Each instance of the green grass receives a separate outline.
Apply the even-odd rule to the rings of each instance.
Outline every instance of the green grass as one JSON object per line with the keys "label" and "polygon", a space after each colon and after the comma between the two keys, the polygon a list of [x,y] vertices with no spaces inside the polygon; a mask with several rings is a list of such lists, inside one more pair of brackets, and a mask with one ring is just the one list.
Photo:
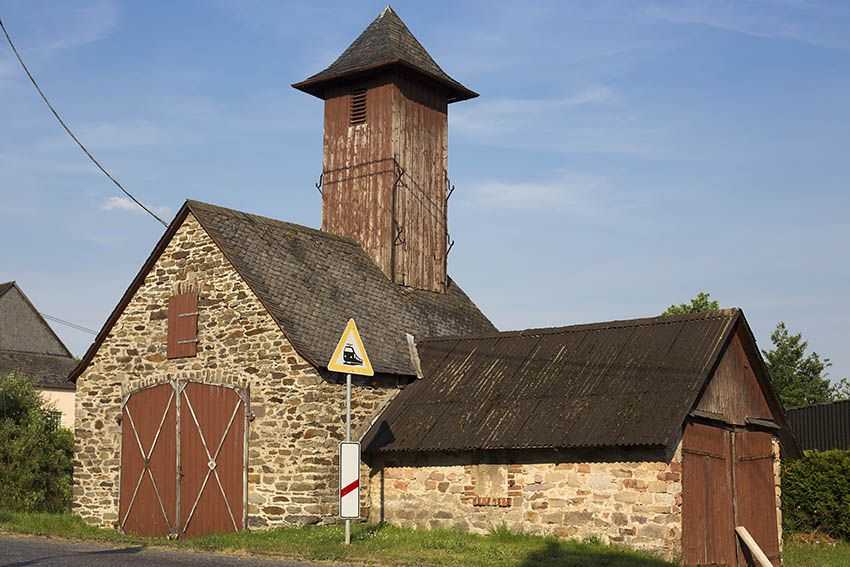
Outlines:
{"label": "green grass", "polygon": [[801,541],[791,536],[786,543],[784,549],[785,567],[847,567],[850,563],[850,542],[832,542],[826,541],[818,543],[813,542],[813,538],[807,538],[809,542]]}
{"label": "green grass", "polygon": [[452,530],[419,531],[384,525],[353,525],[352,546],[342,545],[343,526],[288,528],[211,536],[175,541],[124,536],[114,531],[94,528],[69,515],[8,513],[0,511],[0,532],[53,536],[70,539],[208,551],[243,552],[307,560],[359,562],[376,565],[413,565],[486,567],[570,567],[575,566],[598,567],[669,567],[673,565],[651,555],[591,541],[580,542],[520,534],[502,528],[488,535],[474,535]]}
{"label": "green grass", "polygon": [[[343,546],[343,526],[289,528],[211,536],[175,541],[158,538],[144,538],[122,535],[118,531],[93,528],[72,515],[11,513],[0,511],[0,532],[39,535],[116,544],[149,546],[217,552],[240,552],[308,560],[361,562],[376,565],[411,565],[485,567],[569,567],[576,566],[599,567],[669,567],[673,565],[650,555],[590,541],[580,542],[520,534],[504,529],[497,529],[485,537],[452,530],[419,531],[383,525],[354,525],[352,546]],[[784,567],[845,567],[850,565],[850,543],[822,541],[813,536],[786,538]]]}

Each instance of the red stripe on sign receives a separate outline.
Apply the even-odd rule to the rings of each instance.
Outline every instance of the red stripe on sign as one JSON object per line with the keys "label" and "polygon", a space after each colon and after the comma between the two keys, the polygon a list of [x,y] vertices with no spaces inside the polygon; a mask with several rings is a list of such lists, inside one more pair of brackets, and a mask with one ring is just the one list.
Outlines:
{"label": "red stripe on sign", "polygon": [[350,493],[359,487],[359,479],[354,481],[348,485],[340,489],[340,497],[343,497]]}

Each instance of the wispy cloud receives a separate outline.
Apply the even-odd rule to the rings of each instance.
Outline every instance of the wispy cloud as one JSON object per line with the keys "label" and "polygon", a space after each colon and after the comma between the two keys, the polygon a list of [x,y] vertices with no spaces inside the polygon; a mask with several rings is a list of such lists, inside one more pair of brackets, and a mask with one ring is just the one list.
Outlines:
{"label": "wispy cloud", "polygon": [[476,205],[491,208],[515,210],[547,210],[568,211],[574,215],[585,217],[596,217],[606,208],[605,203],[611,199],[613,195],[611,184],[606,178],[592,174],[562,173],[554,178],[545,180],[525,181],[513,181],[493,180],[480,183],[471,187],[471,195]]}
{"label": "wispy cloud", "polygon": [[119,20],[119,9],[114,0],[100,0],[84,5],[71,5],[68,10],[58,12],[55,8],[55,4],[50,3],[42,10],[36,10],[41,13],[37,32],[40,39],[37,44],[29,47],[44,51],[69,49],[93,43],[106,37],[117,27]]}
{"label": "wispy cloud", "polygon": [[[113,196],[106,199],[101,205],[101,210],[108,211],[116,211],[138,213],[145,213],[140,207],[129,198],[122,196]],[[160,207],[145,205],[159,216],[167,219],[173,215],[169,207],[159,206]]]}
{"label": "wispy cloud", "polygon": [[477,135],[492,134],[527,125],[529,121],[555,117],[581,106],[603,104],[615,101],[614,91],[605,86],[594,85],[567,96],[545,99],[499,99],[473,104],[466,107],[462,107],[450,114],[453,130],[468,134]]}
{"label": "wispy cloud", "polygon": [[695,24],[756,37],[791,40],[824,47],[850,49],[850,40],[845,32],[850,21],[850,8],[847,4],[837,3],[828,5],[821,2],[809,2],[797,0],[756,0],[745,2],[730,0],[676,0],[675,2],[661,1],[647,6],[645,14],[651,18],[679,24]]}
{"label": "wispy cloud", "polygon": [[630,155],[649,158],[670,154],[660,125],[641,122],[618,93],[603,85],[594,85],[562,97],[543,99],[501,99],[474,103],[452,110],[449,116],[451,131],[476,143],[500,147],[554,153],[593,153]]}

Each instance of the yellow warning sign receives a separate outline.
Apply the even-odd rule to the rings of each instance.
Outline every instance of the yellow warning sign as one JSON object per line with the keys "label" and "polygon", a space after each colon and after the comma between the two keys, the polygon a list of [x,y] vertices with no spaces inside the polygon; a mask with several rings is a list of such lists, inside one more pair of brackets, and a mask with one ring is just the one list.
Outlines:
{"label": "yellow warning sign", "polygon": [[373,376],[374,372],[354,320],[350,318],[327,366],[330,371],[368,376]]}

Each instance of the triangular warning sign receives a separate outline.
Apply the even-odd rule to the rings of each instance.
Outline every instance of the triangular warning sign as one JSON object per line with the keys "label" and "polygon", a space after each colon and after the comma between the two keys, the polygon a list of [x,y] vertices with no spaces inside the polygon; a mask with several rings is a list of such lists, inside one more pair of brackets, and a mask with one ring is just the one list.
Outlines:
{"label": "triangular warning sign", "polygon": [[347,373],[368,376],[373,376],[374,372],[354,320],[350,318],[327,366],[329,370],[342,373]]}

